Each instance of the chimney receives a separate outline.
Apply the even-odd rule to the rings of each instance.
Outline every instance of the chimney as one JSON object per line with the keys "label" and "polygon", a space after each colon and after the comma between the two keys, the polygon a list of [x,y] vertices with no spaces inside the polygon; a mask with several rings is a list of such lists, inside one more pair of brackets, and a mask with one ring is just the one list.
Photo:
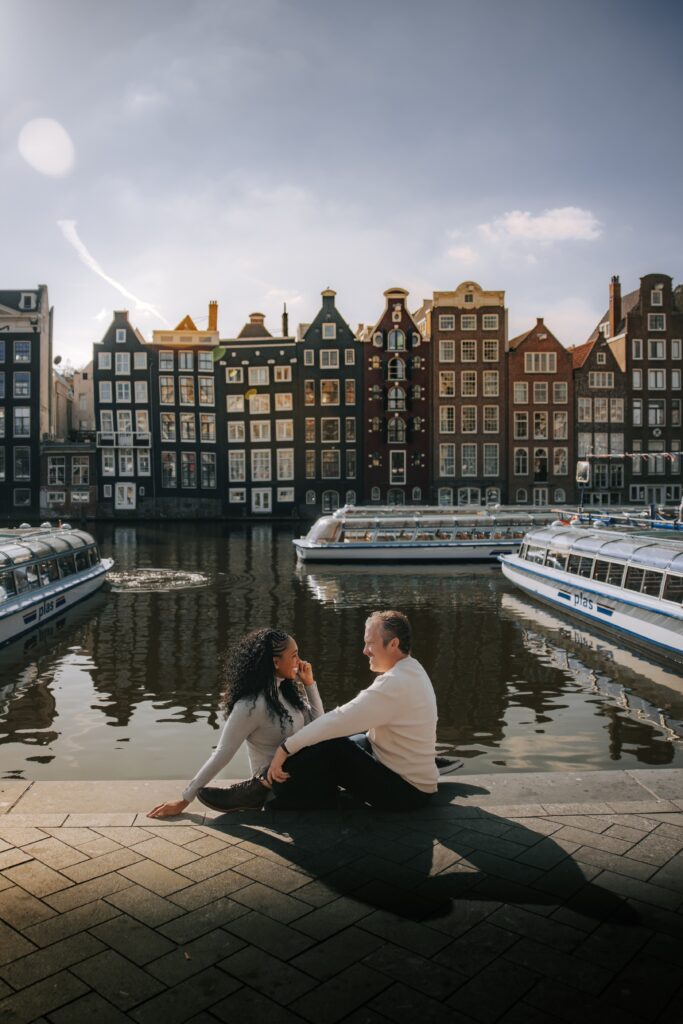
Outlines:
{"label": "chimney", "polygon": [[209,304],[208,327],[208,331],[213,332],[217,332],[218,330],[217,322],[218,314],[218,304],[216,300],[211,300]]}
{"label": "chimney", "polygon": [[282,333],[283,337],[289,337],[288,316],[286,303],[283,304],[282,323]]}
{"label": "chimney", "polygon": [[615,275],[611,277],[609,296],[609,336],[613,338],[616,334],[621,320],[621,288],[618,275]]}
{"label": "chimney", "polygon": [[544,325],[544,318],[542,317],[537,317],[536,319],[536,323],[537,327],[543,327]]}

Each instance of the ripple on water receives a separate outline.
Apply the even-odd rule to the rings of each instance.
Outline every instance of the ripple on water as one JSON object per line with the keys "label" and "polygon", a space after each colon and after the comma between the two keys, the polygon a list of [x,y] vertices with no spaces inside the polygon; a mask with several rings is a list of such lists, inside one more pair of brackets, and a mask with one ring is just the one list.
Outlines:
{"label": "ripple on water", "polygon": [[112,591],[117,593],[126,592],[165,592],[207,586],[210,582],[208,576],[198,572],[169,569],[146,568],[142,569],[114,572],[110,572],[107,578]]}

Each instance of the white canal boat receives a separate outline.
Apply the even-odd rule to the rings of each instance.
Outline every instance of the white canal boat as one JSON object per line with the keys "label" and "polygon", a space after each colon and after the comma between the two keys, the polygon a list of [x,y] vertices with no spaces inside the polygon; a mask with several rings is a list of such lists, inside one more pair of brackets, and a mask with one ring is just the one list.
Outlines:
{"label": "white canal boat", "polygon": [[500,558],[504,575],[529,595],[594,625],[638,647],[683,665],[683,536],[661,536],[656,530],[629,531],[578,527],[549,526],[528,532],[518,554],[508,554]]}
{"label": "white canal boat", "polygon": [[95,541],[88,533],[65,526],[55,528],[44,526],[37,528],[24,528],[0,530],[0,647],[10,642],[61,614],[68,608],[93,594],[104,582],[114,560],[101,558]]}
{"label": "white canal boat", "polygon": [[299,558],[304,561],[374,563],[487,561],[518,550],[527,531],[535,526],[549,523],[556,518],[552,511],[508,509],[471,509],[467,511],[460,507],[373,507],[347,506],[318,519],[305,537],[292,540]]}

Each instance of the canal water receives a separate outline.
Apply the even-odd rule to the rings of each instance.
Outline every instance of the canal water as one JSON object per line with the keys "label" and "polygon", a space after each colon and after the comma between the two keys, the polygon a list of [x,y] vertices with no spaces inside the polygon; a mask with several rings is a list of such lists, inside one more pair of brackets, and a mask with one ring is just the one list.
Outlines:
{"label": "canal water", "polygon": [[[300,531],[290,526],[178,523],[125,525],[99,523],[93,530],[104,554],[116,559],[111,584],[58,622],[0,652],[0,777],[7,779],[186,779],[192,776],[216,744],[223,719],[219,706],[224,658],[232,643],[258,625],[274,624],[296,635],[302,655],[312,662],[327,708],[349,699],[372,679],[362,653],[364,621],[372,609],[394,607],[409,614],[414,630],[414,654],[427,668],[438,694],[440,747],[464,759],[462,774],[501,771],[548,771],[683,766],[683,682],[677,670],[660,666],[529,601],[503,578],[497,565],[379,567],[298,567],[291,541]],[[225,775],[245,776],[248,762],[243,748]]]}

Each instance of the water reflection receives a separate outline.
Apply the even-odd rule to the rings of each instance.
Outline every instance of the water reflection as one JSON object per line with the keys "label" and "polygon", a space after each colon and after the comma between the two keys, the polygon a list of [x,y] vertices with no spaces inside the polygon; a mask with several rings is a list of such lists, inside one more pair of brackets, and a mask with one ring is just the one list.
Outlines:
{"label": "water reflection", "polygon": [[[99,525],[95,532],[104,554],[114,556],[119,579],[150,576],[152,569],[201,575],[206,585],[184,589],[111,588],[81,607],[82,620],[65,624],[21,654],[0,652],[0,757],[4,776],[35,778],[189,778],[215,743],[222,720],[219,704],[224,659],[230,646],[250,628],[271,622],[295,633],[303,656],[312,660],[328,707],[348,699],[371,679],[362,650],[363,622],[373,607],[399,606],[410,615],[415,635],[415,652],[434,679],[439,705],[439,741],[466,761],[465,771],[619,767],[683,763],[678,720],[683,718],[683,686],[673,673],[601,641],[594,644],[554,616],[517,597],[495,566],[332,567],[311,571],[297,567],[291,542],[295,529],[262,524],[237,528],[222,524],[142,524],[137,526]],[[246,756],[235,764],[233,772],[246,771]]]}

